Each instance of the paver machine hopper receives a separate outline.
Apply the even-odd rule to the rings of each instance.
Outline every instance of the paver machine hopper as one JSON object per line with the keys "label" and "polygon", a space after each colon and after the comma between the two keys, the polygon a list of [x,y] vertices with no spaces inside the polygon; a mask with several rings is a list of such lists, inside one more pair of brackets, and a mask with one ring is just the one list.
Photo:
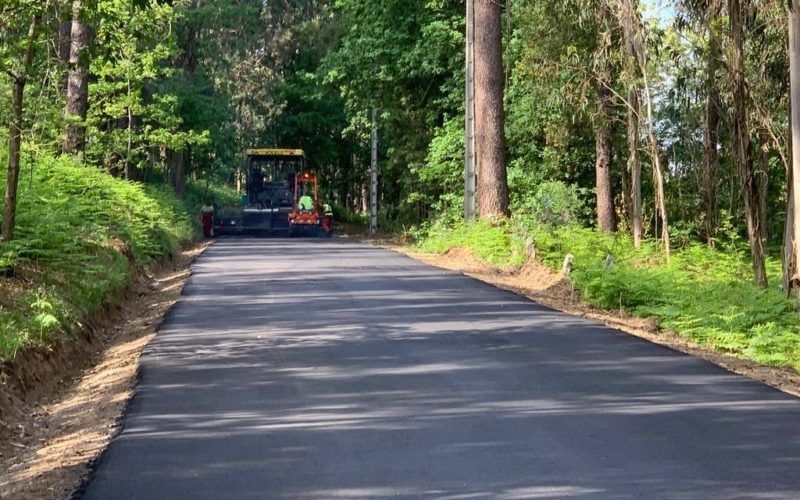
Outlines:
{"label": "paver machine hopper", "polygon": [[313,236],[321,234],[321,218],[318,211],[317,184],[316,176],[306,172],[306,161],[304,151],[297,149],[247,149],[246,154],[245,174],[246,178],[246,188],[241,200],[241,207],[228,207],[217,210],[215,217],[215,225],[217,234],[257,234],[279,236],[289,236],[302,235]]}

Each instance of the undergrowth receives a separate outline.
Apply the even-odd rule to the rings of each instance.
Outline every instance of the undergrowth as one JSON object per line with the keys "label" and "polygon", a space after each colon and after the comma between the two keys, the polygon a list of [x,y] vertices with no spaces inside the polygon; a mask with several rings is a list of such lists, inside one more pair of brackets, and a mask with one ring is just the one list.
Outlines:
{"label": "undergrowth", "polygon": [[[611,310],[623,309],[643,317],[656,316],[662,327],[676,332],[702,345],[743,358],[778,366],[790,366],[800,369],[800,317],[793,302],[780,289],[780,262],[773,258],[768,259],[770,288],[762,289],[754,285],[746,249],[739,245],[720,245],[717,250],[700,243],[687,241],[673,252],[668,263],[664,257],[657,242],[647,241],[637,250],[628,235],[603,235],[594,230],[572,225],[553,227],[531,218],[516,218],[496,226],[481,222],[470,225],[445,226],[434,224],[415,232],[421,251],[443,253],[454,247],[471,249],[480,260],[500,266],[513,266],[522,264],[526,243],[533,242],[538,259],[554,270],[559,270],[567,253],[574,256],[571,279],[589,303]],[[606,258],[610,255],[614,261],[610,266]]]}
{"label": "undergrowth", "polygon": [[[34,344],[47,345],[56,335],[73,331],[127,285],[132,276],[133,267],[144,266],[175,253],[180,245],[194,239],[197,233],[196,210],[198,186],[190,187],[187,201],[178,200],[168,188],[148,187],[115,178],[97,169],[84,166],[69,159],[43,156],[38,161],[27,161],[21,175],[15,240],[0,243],[0,269],[14,278],[0,278],[0,359],[12,359],[22,346]],[[6,173],[0,173],[0,196],[4,195]]]}

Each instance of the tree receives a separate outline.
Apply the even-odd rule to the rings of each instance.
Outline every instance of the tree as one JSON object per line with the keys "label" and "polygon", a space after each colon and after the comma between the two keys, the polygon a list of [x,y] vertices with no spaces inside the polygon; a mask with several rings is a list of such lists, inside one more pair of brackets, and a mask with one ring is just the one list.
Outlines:
{"label": "tree", "polygon": [[4,62],[0,62],[2,68],[12,81],[11,115],[8,122],[9,134],[8,165],[7,185],[4,200],[3,223],[1,236],[3,241],[11,241],[14,235],[16,220],[17,195],[20,169],[24,96],[25,88],[29,79],[34,61],[35,46],[39,33],[39,28],[42,12],[49,6],[49,2],[45,3],[44,8],[35,4],[39,3],[35,0],[31,2],[24,2],[18,6],[19,10],[27,15],[29,19],[27,32],[22,41],[21,48],[22,54],[17,57],[15,67],[6,67]]}
{"label": "tree", "polygon": [[717,210],[717,172],[719,165],[718,143],[719,139],[720,113],[720,97],[717,84],[717,77],[721,48],[716,25],[720,14],[721,6],[719,0],[707,0],[706,19],[708,36],[705,66],[705,87],[706,95],[704,127],[704,169],[701,177],[704,190],[705,237],[709,246],[713,246],[718,223]]}
{"label": "tree", "polygon": [[649,154],[653,170],[653,178],[655,189],[655,199],[656,211],[661,220],[661,238],[665,254],[669,259],[670,251],[670,240],[668,219],[666,207],[666,198],[664,186],[664,172],[661,162],[660,146],[656,137],[653,102],[649,80],[648,53],[645,33],[638,10],[638,4],[636,0],[613,0],[616,8],[617,17],[625,39],[625,44],[629,49],[629,55],[638,65],[639,69],[646,113],[646,127]]}
{"label": "tree", "polygon": [[480,219],[509,216],[506,159],[505,116],[503,97],[504,93],[504,73],[502,59],[502,25],[500,4],[494,0],[475,0],[475,81],[477,185],[478,209]]}
{"label": "tree", "polygon": [[611,37],[609,33],[610,14],[606,5],[602,4],[597,11],[598,19],[597,23],[600,28],[597,59],[594,80],[597,97],[597,117],[595,125],[596,159],[595,158],[597,214],[598,227],[601,232],[610,233],[616,231],[616,219],[611,178],[611,167],[613,156],[613,146],[612,131],[614,99],[612,88],[611,68],[609,60],[611,56]]}
{"label": "tree", "polygon": [[767,286],[764,250],[760,227],[758,188],[752,161],[752,147],[749,134],[748,121],[748,98],[744,62],[744,19],[740,0],[728,0],[729,19],[732,44],[731,59],[729,63],[731,76],[734,111],[732,132],[733,140],[733,159],[736,166],[745,206],[745,214],[748,239],[750,246],[754,277],[757,284],[763,287]]}
{"label": "tree", "polygon": [[87,21],[87,10],[84,0],[72,0],[72,17],[70,42],[68,80],[67,84],[67,100],[65,115],[68,123],[64,141],[64,152],[68,154],[84,153],[86,128],[85,122],[89,105],[88,87],[89,83],[89,52],[90,31]]}

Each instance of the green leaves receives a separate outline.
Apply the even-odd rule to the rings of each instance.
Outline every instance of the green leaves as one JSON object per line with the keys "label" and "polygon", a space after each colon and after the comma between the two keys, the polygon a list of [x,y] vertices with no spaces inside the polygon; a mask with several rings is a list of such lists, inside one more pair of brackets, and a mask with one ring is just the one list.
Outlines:
{"label": "green leaves", "polygon": [[[18,226],[16,238],[10,242],[0,244],[0,264],[13,265],[20,276],[36,285],[15,299],[14,307],[0,310],[0,358],[11,358],[20,346],[29,343],[46,343],[52,336],[68,330],[98,309],[114,293],[124,287],[131,275],[129,255],[140,267],[176,251],[178,245],[193,239],[195,228],[187,210],[169,191],[145,190],[142,186],[115,178],[97,169],[89,168],[68,158],[55,159],[44,156],[31,162],[23,172],[18,210]],[[1,173],[0,182],[4,185],[5,173]]]}

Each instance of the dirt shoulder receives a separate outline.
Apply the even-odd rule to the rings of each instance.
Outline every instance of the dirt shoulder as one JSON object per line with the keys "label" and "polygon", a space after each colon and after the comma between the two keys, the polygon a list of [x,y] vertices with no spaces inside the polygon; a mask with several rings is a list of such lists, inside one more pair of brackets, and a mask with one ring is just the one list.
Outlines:
{"label": "dirt shoulder", "polygon": [[371,243],[403,253],[415,259],[438,267],[455,271],[526,297],[540,304],[571,314],[599,321],[630,334],[690,355],[705,359],[728,370],[767,384],[789,394],[800,397],[800,373],[790,368],[781,368],[760,364],[715,351],[692,342],[674,332],[659,329],[657,318],[641,318],[622,311],[609,311],[600,309],[584,302],[580,294],[566,277],[549,269],[534,259],[519,268],[503,269],[488,265],[480,261],[469,251],[462,249],[454,249],[444,254],[431,254],[415,252],[407,247],[394,245],[385,241],[374,241]]}
{"label": "dirt shoulder", "polygon": [[50,349],[26,352],[13,365],[4,368],[4,379],[0,380],[0,396],[4,405],[0,429],[0,498],[29,499],[68,499],[84,479],[92,464],[116,433],[119,421],[134,390],[141,352],[155,334],[165,315],[179,298],[190,273],[190,265],[209,245],[203,244],[181,253],[173,263],[156,269],[151,276],[138,279],[116,306],[105,309],[81,334]]}

